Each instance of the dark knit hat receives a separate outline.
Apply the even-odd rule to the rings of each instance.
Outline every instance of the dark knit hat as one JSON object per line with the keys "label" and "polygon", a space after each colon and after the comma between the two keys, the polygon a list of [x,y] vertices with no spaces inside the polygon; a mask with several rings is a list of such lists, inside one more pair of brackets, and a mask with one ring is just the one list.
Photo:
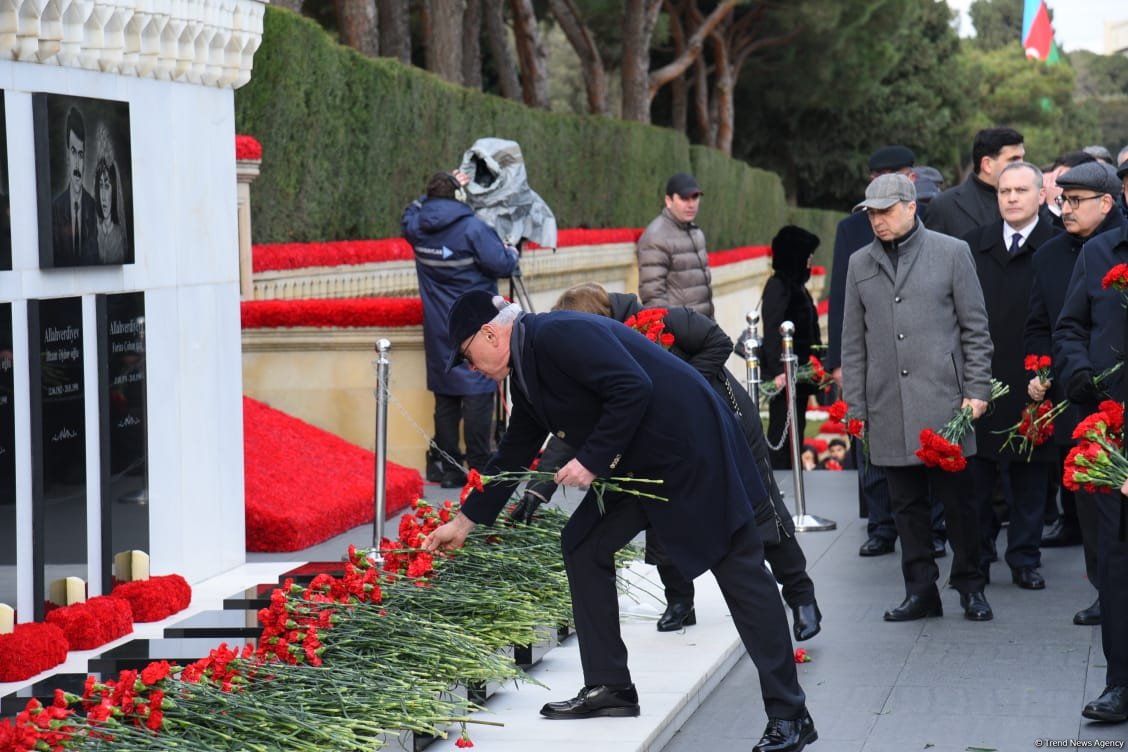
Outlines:
{"label": "dark knit hat", "polygon": [[772,263],[772,268],[778,272],[790,276],[806,278],[808,274],[807,265],[808,258],[812,255],[820,244],[820,240],[818,236],[800,227],[792,225],[788,225],[781,228],[771,241]]}

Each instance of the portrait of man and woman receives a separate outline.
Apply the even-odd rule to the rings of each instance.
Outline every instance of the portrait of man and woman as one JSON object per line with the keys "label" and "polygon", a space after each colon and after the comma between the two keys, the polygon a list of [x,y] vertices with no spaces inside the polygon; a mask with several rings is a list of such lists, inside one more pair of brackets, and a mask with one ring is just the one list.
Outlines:
{"label": "portrait of man and woman", "polygon": [[[36,137],[47,137],[48,166],[40,165],[40,244],[41,266],[60,267],[127,264],[134,261],[128,107],[128,103],[55,95],[36,95]],[[45,168],[49,175],[49,212],[45,210],[42,172]]]}

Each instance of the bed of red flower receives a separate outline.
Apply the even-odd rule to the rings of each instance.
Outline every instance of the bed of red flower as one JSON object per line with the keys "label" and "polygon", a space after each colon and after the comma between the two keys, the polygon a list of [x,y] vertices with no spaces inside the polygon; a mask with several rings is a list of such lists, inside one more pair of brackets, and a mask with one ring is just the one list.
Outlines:
{"label": "bed of red flower", "polygon": [[[247,550],[255,552],[285,552],[307,548],[373,519],[375,461],[373,453],[253,399],[244,398],[245,500]],[[422,478],[419,472],[388,462],[386,477],[386,508],[389,515],[398,513],[422,494]]]}

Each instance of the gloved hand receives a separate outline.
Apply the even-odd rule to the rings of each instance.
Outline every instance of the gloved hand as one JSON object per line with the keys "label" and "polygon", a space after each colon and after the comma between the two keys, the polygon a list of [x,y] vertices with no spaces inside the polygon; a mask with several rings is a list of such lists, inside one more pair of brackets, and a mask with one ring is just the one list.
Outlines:
{"label": "gloved hand", "polygon": [[545,499],[532,492],[526,491],[519,502],[514,506],[509,515],[510,519],[514,522],[521,524],[530,524],[533,520],[535,513],[540,506],[545,503]]}
{"label": "gloved hand", "polygon": [[1093,382],[1093,374],[1091,370],[1085,369],[1077,372],[1071,377],[1066,387],[1066,394],[1070,401],[1079,404],[1094,404],[1099,402],[1102,396],[1100,391]]}

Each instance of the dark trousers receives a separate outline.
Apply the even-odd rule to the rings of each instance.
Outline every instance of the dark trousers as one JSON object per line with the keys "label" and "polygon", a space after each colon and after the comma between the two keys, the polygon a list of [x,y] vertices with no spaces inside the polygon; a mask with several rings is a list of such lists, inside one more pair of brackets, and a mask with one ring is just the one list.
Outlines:
{"label": "dark trousers", "polygon": [[[444,452],[459,462],[464,458],[470,468],[483,468],[491,453],[490,434],[492,430],[495,393],[460,396],[435,394],[434,422],[435,426],[435,444]],[[459,432],[460,421],[466,444],[465,456],[460,450]],[[443,460],[443,470],[460,469]]]}
{"label": "dark trousers", "polygon": [[[859,493],[865,505],[867,520],[867,535],[892,543],[897,539],[897,531],[893,516],[888,487],[884,468],[869,463],[862,450],[860,441],[854,441],[852,449],[855,453],[859,489]],[[937,500],[931,504],[931,525],[933,538],[947,540],[944,521],[943,506]]]}
{"label": "dark trousers", "polygon": [[968,459],[968,464],[972,477],[979,522],[979,565],[985,573],[989,568],[991,555],[995,549],[995,536],[993,532],[995,487],[1000,476],[1009,475],[1011,492],[1008,496],[1009,520],[1005,561],[1013,569],[1024,567],[1040,567],[1040,547],[1044,507],[1044,494],[1051,467],[1050,463],[1012,461],[1008,459],[995,460],[976,456]]}
{"label": "dark trousers", "polygon": [[953,473],[917,465],[885,468],[896,528],[901,540],[902,568],[907,595],[938,597],[937,584],[939,569],[932,556],[931,503],[936,500],[943,505],[946,528],[953,555],[950,581],[961,594],[983,591],[985,581],[978,565],[979,536],[977,510],[974,499],[972,478],[969,470]]}
{"label": "dark trousers", "polygon": [[[773,469],[790,469],[792,465],[790,444],[787,438],[789,432],[784,430],[787,423],[787,401],[785,393],[781,392],[769,401],[768,439],[773,447],[782,443],[779,449],[770,449],[771,465]],[[806,405],[812,392],[807,389],[801,387],[796,389],[796,415],[799,441],[802,442],[805,431],[806,421]]]}
{"label": "dark trousers", "polygon": [[1106,685],[1128,686],[1128,550],[1127,509],[1128,501],[1116,493],[1100,495],[1109,497],[1118,512],[1111,526],[1106,529],[1107,548],[1101,557],[1100,565],[1102,585],[1100,589],[1102,646],[1107,663]]}
{"label": "dark trousers", "polygon": [[[620,630],[614,554],[649,524],[638,499],[615,498],[588,534],[564,553],[585,685],[631,683],[626,650]],[[805,696],[798,682],[787,620],[773,579],[763,564],[763,548],[753,525],[749,523],[733,534],[728,551],[712,569],[741,638],[759,673],[765,711],[769,717],[795,719],[804,713]],[[590,496],[582,503],[594,503]]]}
{"label": "dark trousers", "polygon": [[1083,544],[1087,577],[1094,588],[1100,591],[1103,573],[1100,563],[1107,554],[1111,545],[1114,541],[1119,519],[1121,499],[1118,493],[1090,493],[1083,491],[1076,491],[1075,496]]}

